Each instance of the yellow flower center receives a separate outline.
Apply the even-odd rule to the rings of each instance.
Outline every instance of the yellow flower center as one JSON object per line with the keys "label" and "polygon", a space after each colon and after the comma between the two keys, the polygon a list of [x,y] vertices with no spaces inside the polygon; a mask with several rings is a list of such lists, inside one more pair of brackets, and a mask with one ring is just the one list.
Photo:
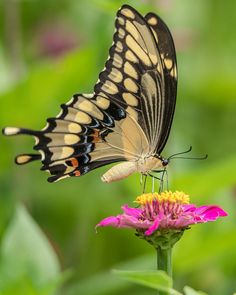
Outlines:
{"label": "yellow flower center", "polygon": [[166,192],[156,193],[149,193],[143,194],[140,196],[138,196],[134,202],[139,204],[140,205],[144,205],[152,203],[155,199],[156,200],[160,203],[166,203],[166,202],[170,203],[185,204],[189,204],[189,195],[188,195],[181,191],[177,191],[173,192],[169,191],[164,191]]}

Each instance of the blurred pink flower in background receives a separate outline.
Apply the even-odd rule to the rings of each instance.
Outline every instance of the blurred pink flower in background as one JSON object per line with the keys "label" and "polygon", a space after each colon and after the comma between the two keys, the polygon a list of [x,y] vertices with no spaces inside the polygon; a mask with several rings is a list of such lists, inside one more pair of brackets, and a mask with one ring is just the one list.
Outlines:
{"label": "blurred pink flower in background", "polygon": [[79,42],[78,37],[75,30],[68,25],[62,22],[58,21],[48,22],[41,24],[36,35],[37,51],[40,56],[44,56],[56,58],[62,56],[69,51],[79,46]]}

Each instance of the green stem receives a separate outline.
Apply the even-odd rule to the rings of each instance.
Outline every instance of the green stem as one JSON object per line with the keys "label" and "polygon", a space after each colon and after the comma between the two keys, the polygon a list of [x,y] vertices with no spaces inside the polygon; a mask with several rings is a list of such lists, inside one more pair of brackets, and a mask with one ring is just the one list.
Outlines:
{"label": "green stem", "polygon": [[[168,276],[172,278],[172,248],[166,248],[158,247],[156,248],[157,252],[157,268],[158,270],[162,270],[166,272]],[[167,292],[165,292],[159,291],[158,295],[171,295]]]}

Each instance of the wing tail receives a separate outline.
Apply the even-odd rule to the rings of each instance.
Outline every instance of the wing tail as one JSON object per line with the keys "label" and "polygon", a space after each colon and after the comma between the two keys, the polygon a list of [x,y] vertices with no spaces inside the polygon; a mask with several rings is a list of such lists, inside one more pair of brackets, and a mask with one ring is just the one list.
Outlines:
{"label": "wing tail", "polygon": [[41,160],[42,156],[39,154],[20,154],[15,157],[15,163],[19,165],[22,165],[32,162],[32,161]]}
{"label": "wing tail", "polygon": [[7,136],[24,135],[31,135],[36,136],[38,135],[40,131],[37,131],[29,129],[14,127],[6,127],[2,129],[2,131],[3,135]]}
{"label": "wing tail", "polygon": [[[37,131],[29,129],[14,127],[6,127],[2,129],[2,131],[3,135],[7,136],[24,135],[28,135],[32,136],[37,137],[40,135],[40,131]],[[26,154],[20,154],[15,157],[15,163],[19,165],[23,165],[29,163],[33,161],[40,160],[42,159],[42,155],[40,154],[34,154],[28,153]]]}

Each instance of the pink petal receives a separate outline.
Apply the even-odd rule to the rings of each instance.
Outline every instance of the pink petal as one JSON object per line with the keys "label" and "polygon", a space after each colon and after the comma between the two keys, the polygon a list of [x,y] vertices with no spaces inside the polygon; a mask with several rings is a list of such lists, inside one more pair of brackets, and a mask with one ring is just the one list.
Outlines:
{"label": "pink petal", "polygon": [[103,226],[101,227],[109,226],[121,228],[126,228],[143,229],[147,229],[151,224],[152,223],[148,220],[141,220],[133,216],[128,215],[124,214],[122,214],[115,217],[113,216],[108,217],[104,219],[99,223],[98,223],[96,227]]}
{"label": "pink petal", "polygon": [[195,211],[197,207],[195,206],[197,205],[191,204],[185,204],[187,205],[183,205],[184,211],[186,212],[190,212],[188,211],[192,212]]}
{"label": "pink petal", "polygon": [[145,231],[145,235],[149,236],[158,229],[160,221],[158,217],[157,219],[155,219],[152,225]]}
{"label": "pink petal", "polygon": [[217,206],[208,206],[194,207],[196,208],[190,206],[176,221],[175,224],[176,227],[186,227],[192,224],[208,222],[209,221],[215,221],[218,217],[227,216],[227,213],[219,207]]}
{"label": "pink petal", "polygon": [[123,205],[125,206],[122,206],[122,209],[125,214],[136,217],[136,218],[140,216],[142,212],[142,210],[137,208],[132,208],[127,205]]}
{"label": "pink petal", "polygon": [[119,216],[115,217],[113,216],[109,216],[111,217],[108,217],[99,222],[96,226],[97,227],[101,226],[102,227],[108,226],[119,227],[120,222],[120,218]]}
{"label": "pink petal", "polygon": [[190,225],[195,223],[195,219],[193,214],[189,213],[191,214],[183,214],[176,220],[175,220],[174,224],[174,228],[184,228]]}
{"label": "pink petal", "polygon": [[161,210],[160,211],[157,218],[158,218],[159,222],[159,227],[162,228],[167,228],[169,224],[170,220],[170,218],[168,218],[168,216],[163,212],[165,211]]}
{"label": "pink petal", "polygon": [[213,221],[220,217],[226,216],[228,215],[224,210],[217,206],[202,206],[196,209],[196,214],[202,217],[202,218],[205,222],[209,221]]}
{"label": "pink petal", "polygon": [[126,227],[137,228],[140,222],[140,220],[133,216],[128,215],[124,214],[120,215],[120,225],[118,226],[122,227]]}

